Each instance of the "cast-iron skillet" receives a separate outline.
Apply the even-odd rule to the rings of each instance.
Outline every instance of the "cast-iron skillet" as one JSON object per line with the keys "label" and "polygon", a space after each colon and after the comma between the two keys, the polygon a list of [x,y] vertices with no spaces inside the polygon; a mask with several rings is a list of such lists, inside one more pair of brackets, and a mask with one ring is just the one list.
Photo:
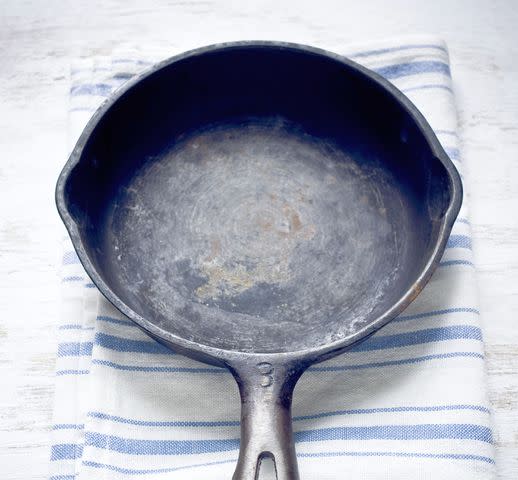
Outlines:
{"label": "cast-iron skillet", "polygon": [[404,95],[378,75],[338,55],[306,46],[269,42],[237,42],[198,49],[166,60],[126,84],[94,113],[58,179],[56,195],[58,209],[86,271],[106,298],[150,335],[184,355],[229,369],[239,384],[242,403],[240,454],[234,479],[254,479],[262,458],[273,457],[279,480],[298,479],[290,416],[291,397],[295,384],[308,365],[330,358],[369,336],[400,313],[421,291],[438,263],[461,204],[462,192],[460,177],[424,118]]}

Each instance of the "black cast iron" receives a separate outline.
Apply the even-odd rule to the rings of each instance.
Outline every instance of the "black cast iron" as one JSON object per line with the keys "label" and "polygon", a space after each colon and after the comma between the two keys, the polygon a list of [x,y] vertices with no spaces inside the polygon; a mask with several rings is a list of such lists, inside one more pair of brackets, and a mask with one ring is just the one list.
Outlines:
{"label": "black cast iron", "polygon": [[58,209],[86,271],[108,300],[157,340],[190,357],[229,368],[238,382],[242,401],[241,446],[235,479],[253,480],[263,457],[274,458],[278,480],[298,479],[290,416],[291,397],[296,381],[309,365],[338,354],[373,333],[401,312],[418,295],[438,263],[461,203],[462,189],[459,175],[421,114],[397,89],[376,74],[340,56],[306,46],[269,42],[241,42],[211,46],[186,53],[161,63],[126,84],[99,109],[85,129],[58,180],[56,195]]}

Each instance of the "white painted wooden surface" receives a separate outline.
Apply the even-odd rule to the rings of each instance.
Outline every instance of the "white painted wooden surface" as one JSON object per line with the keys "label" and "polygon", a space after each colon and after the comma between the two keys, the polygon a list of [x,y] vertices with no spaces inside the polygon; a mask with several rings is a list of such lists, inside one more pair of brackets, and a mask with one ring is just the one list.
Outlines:
{"label": "white painted wooden surface", "polygon": [[246,1],[161,1],[145,2],[112,0],[64,2],[53,0],[4,0],[0,2],[0,472],[3,480],[46,478],[51,419],[58,289],[59,240],[62,230],[53,202],[54,181],[66,157],[66,115],[69,61],[77,55],[107,54],[119,43],[134,43],[146,48],[170,46],[172,51],[216,42],[241,39],[278,39],[307,43],[338,51],[344,44],[406,33],[439,33],[449,44],[457,98],[466,174],[466,190],[471,206],[483,325],[486,341],[489,393],[493,407],[499,478],[518,478],[518,329],[515,321],[518,304],[518,5],[514,0],[356,1],[332,0]]}

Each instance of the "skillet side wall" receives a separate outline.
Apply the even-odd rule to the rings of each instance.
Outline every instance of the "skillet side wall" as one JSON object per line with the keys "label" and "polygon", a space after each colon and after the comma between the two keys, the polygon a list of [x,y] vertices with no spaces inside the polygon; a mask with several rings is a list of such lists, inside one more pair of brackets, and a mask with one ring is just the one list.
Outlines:
{"label": "skillet side wall", "polygon": [[[156,72],[123,94],[96,126],[83,151],[79,163],[72,171],[65,187],[68,208],[77,223],[90,260],[105,282],[133,310],[162,328],[183,338],[216,347],[247,352],[286,352],[326,344],[352,335],[390,308],[414,283],[427,263],[437,243],[443,216],[451,200],[451,188],[447,173],[441,162],[433,156],[425,138],[411,117],[389,93],[357,71],[329,58],[295,50],[245,47],[207,53],[183,59]],[[131,272],[145,271],[151,254],[159,249],[156,241],[146,242],[152,246],[121,270],[114,249],[114,236],[131,231],[134,242],[125,244],[145,243],[149,232],[133,228],[117,210],[128,205],[129,199],[126,192],[145,170],[161,163],[171,164],[171,152],[186,139],[209,132],[246,130],[250,135],[250,125],[264,127],[265,132],[274,127],[289,139],[298,138],[311,143],[312,153],[330,151],[329,159],[355,172],[357,187],[338,210],[329,210],[327,225],[345,223],[352,237],[366,224],[380,235],[369,252],[372,261],[361,280],[362,268],[339,270],[344,262],[360,268],[359,259],[364,252],[358,242],[347,243],[347,231],[336,231],[327,265],[334,265],[336,285],[305,286],[314,293],[302,308],[274,316],[249,300],[236,303],[236,291],[224,292],[215,301],[193,302],[190,293],[168,297],[165,290],[150,299],[149,292],[132,286]],[[362,197],[362,183],[369,188],[380,179],[388,185],[366,194],[367,201],[377,202],[379,217],[373,215],[371,223],[355,223],[334,214],[356,208]],[[276,291],[257,282],[262,304],[275,302]],[[305,252],[297,244],[288,267],[300,267]],[[282,291],[282,300],[299,298],[292,292],[301,285],[294,283]],[[340,237],[353,253],[349,258],[340,256]],[[381,235],[378,219],[384,216],[391,228]],[[253,141],[263,140],[264,136],[254,133]],[[217,146],[216,134],[209,147]],[[184,281],[190,279],[183,274],[176,276]],[[386,241],[396,231],[397,239]],[[169,208],[173,211],[179,207],[172,203]],[[164,274],[156,281],[164,283]],[[223,288],[216,284],[217,294]],[[338,190],[335,200],[340,203]]]}

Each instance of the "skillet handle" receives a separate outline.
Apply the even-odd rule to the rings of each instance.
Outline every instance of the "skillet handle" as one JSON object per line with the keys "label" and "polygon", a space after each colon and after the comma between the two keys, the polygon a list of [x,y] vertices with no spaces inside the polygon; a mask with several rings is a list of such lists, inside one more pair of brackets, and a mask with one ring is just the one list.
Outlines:
{"label": "skillet handle", "polygon": [[305,368],[279,364],[275,365],[269,361],[261,361],[250,364],[229,367],[238,383],[241,399],[241,436],[239,457],[233,480],[257,480],[261,461],[265,458],[271,458],[275,465],[277,480],[299,480],[298,469],[292,430],[291,408],[292,396],[295,385]]}

